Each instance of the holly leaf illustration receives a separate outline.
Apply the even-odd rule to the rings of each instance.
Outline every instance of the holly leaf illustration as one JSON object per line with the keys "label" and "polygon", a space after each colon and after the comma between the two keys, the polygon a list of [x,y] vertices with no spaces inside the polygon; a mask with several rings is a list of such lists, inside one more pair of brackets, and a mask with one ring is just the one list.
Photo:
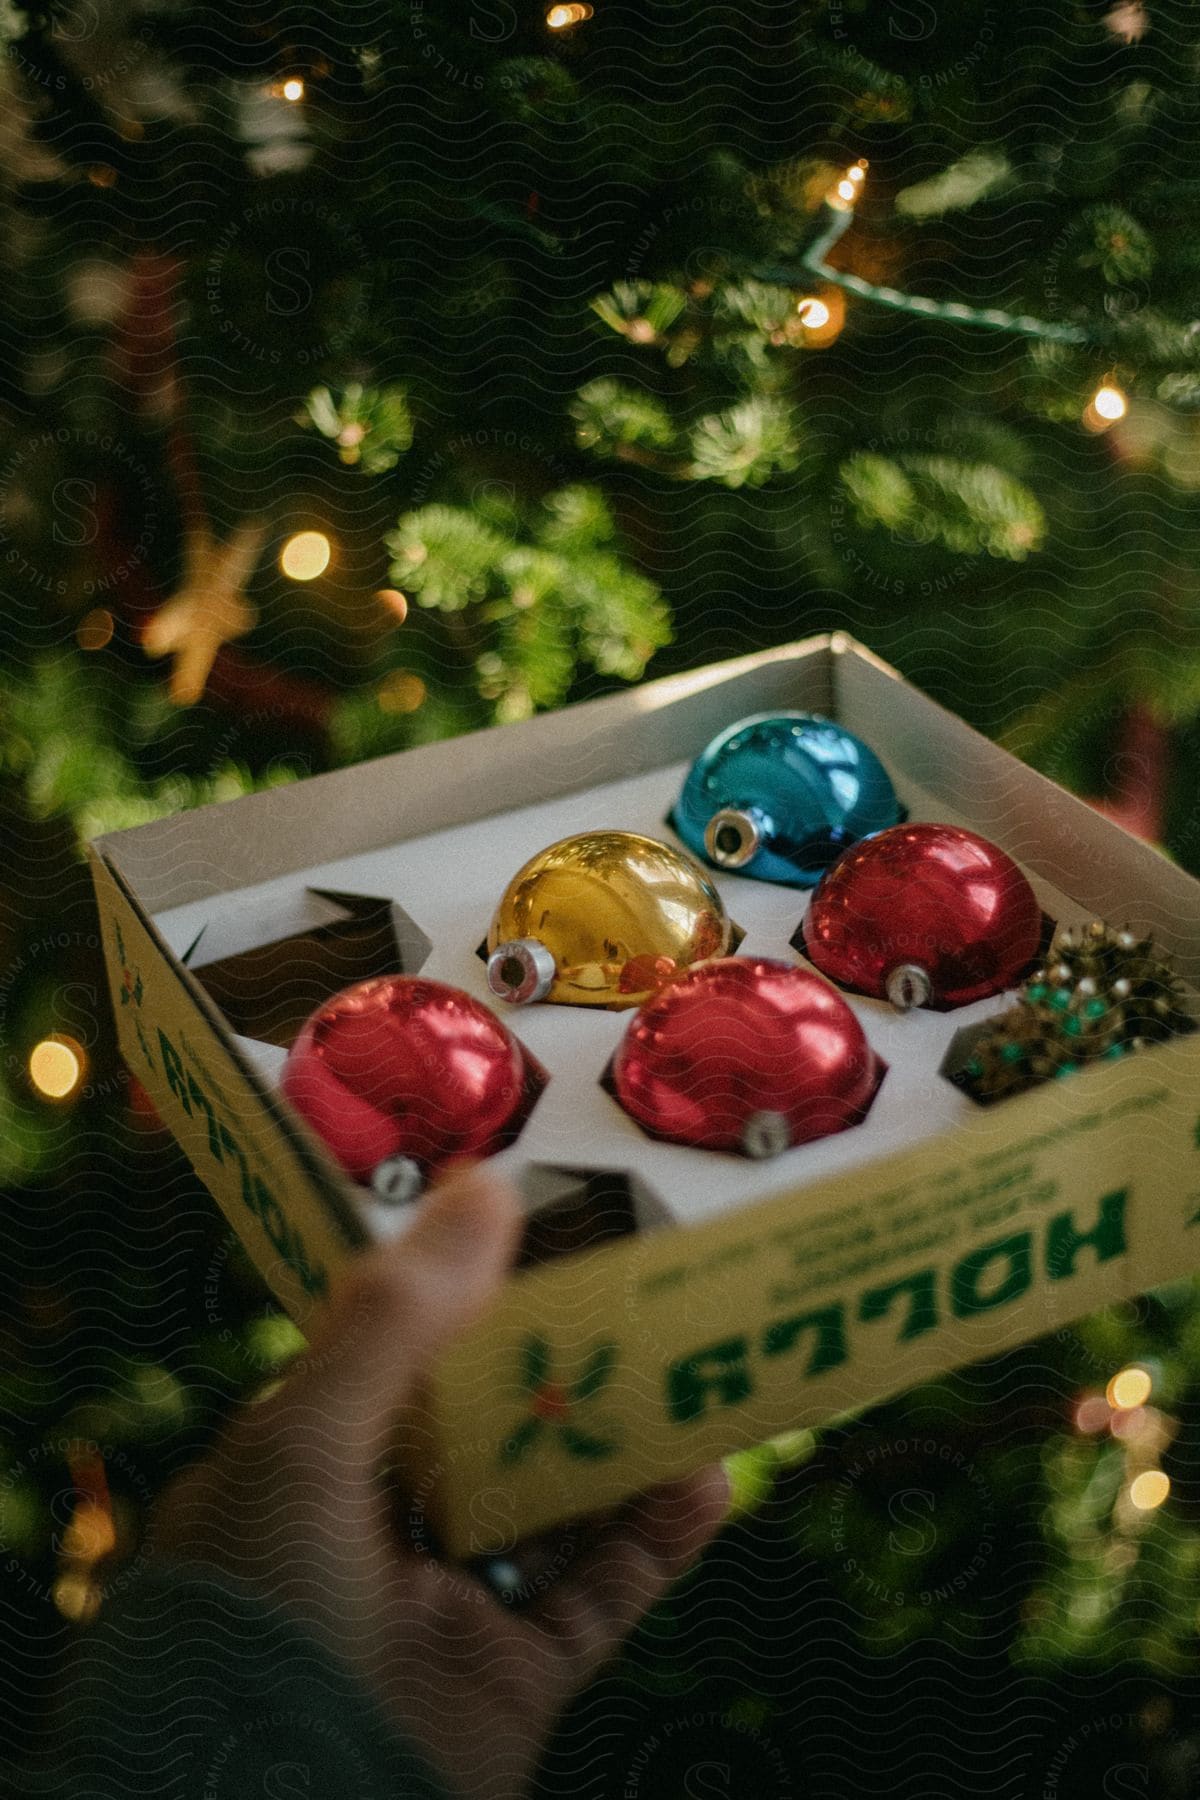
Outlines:
{"label": "holly leaf illustration", "polygon": [[600,1344],[589,1358],[582,1372],[570,1390],[572,1401],[579,1402],[590,1399],[606,1385],[611,1376],[617,1360],[617,1347],[611,1343]]}
{"label": "holly leaf illustration", "polygon": [[498,1459],[501,1466],[508,1467],[519,1461],[535,1440],[542,1428],[542,1421],[535,1416],[525,1420],[506,1441],[502,1448]]}
{"label": "holly leaf illustration", "polygon": [[531,1335],[525,1342],[522,1349],[522,1381],[526,1391],[535,1392],[547,1381],[550,1371],[549,1345],[538,1335]]}
{"label": "holly leaf illustration", "polygon": [[592,1460],[603,1458],[611,1454],[616,1447],[615,1440],[600,1438],[584,1432],[571,1425],[564,1423],[559,1427],[564,1446],[576,1457]]}

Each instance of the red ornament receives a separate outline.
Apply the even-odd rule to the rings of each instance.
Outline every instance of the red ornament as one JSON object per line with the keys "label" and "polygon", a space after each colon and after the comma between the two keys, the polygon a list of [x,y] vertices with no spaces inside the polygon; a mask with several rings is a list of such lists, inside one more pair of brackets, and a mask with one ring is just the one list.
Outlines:
{"label": "red ornament", "polygon": [[312,1014],[290,1050],[281,1081],[283,1092],[354,1179],[372,1184],[383,1198],[409,1199],[430,1176],[456,1160],[488,1156],[512,1141],[541,1089],[541,1071],[489,1007],[457,989],[437,981],[389,975],[348,987]]}
{"label": "red ornament", "polygon": [[760,1157],[845,1129],[863,1119],[884,1071],[849,1006],[826,982],[801,968],[764,959],[726,957],[683,973],[640,1007],[614,1057],[610,1074],[619,1104],[653,1136],[712,1150],[738,1150]]}
{"label": "red ornament", "polygon": [[1039,951],[1043,918],[1031,886],[1018,866],[1003,850],[969,830],[949,824],[909,823],[891,827],[845,851],[828,870],[816,889],[802,923],[802,945],[814,964],[828,976],[854,991],[889,1000],[901,1011],[920,1004],[944,1011],[1000,992],[1014,984]]}

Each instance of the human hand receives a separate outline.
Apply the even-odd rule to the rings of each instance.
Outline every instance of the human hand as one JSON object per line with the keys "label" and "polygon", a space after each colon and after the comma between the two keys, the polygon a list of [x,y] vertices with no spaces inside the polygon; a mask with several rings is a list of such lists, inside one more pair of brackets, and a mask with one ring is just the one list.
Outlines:
{"label": "human hand", "polygon": [[467,1800],[509,1800],[525,1786],[557,1715],[714,1535],[726,1510],[729,1489],[718,1466],[652,1491],[594,1527],[587,1547],[529,1608],[517,1614],[477,1577],[406,1548],[397,1529],[397,1500],[377,1478],[402,1407],[419,1405],[422,1381],[437,1352],[478,1315],[508,1273],[521,1224],[517,1196],[493,1174],[478,1166],[433,1189],[404,1240],[363,1253],[348,1270],[308,1351],[273,1393],[237,1415],[210,1455],[170,1488],[160,1504],[156,1542],[179,1555],[213,1564],[256,1586],[354,1671],[393,1721]]}

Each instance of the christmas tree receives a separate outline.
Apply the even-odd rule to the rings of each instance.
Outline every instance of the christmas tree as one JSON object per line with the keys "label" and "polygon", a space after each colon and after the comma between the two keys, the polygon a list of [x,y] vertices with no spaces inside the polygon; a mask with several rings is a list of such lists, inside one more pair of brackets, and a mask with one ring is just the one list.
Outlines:
{"label": "christmas tree", "polygon": [[[137,1556],[146,1504],[235,1398],[267,1380],[296,1344],[114,1053],[81,843],[93,833],[828,628],[848,629],[957,711],[1200,870],[1200,324],[1200,11],[1185,0],[959,0],[959,4],[646,0],[176,4],[173,0],[3,1],[4,146],[0,528],[7,625],[0,637],[0,1166],[7,1242],[0,1545],[8,1554],[7,1634],[48,1681],[69,1625],[100,1604],[99,1557],[112,1546]],[[1103,1668],[1122,1658],[1163,1676],[1194,1670],[1200,1573],[1183,1427],[1200,1391],[1200,1307],[1187,1283],[824,1438],[772,1449],[739,1465],[745,1498],[773,1496],[729,1558],[796,1544],[875,1650],[1002,1638],[1006,1669]],[[975,1470],[937,1490],[942,1530],[928,1566],[886,1564],[887,1483],[860,1471],[872,1434],[910,1435],[932,1419]],[[626,1678],[652,1706],[687,1618],[688,1596],[639,1641]],[[959,1581],[985,1509],[1025,1550],[1020,1579]],[[721,1664],[719,1706],[785,1707],[765,1677],[749,1698]]]}

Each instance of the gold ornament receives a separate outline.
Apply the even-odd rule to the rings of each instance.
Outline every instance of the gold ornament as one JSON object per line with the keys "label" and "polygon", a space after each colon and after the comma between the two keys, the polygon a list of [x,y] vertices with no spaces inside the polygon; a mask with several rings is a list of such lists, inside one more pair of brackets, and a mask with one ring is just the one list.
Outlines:
{"label": "gold ornament", "polygon": [[489,986],[495,994],[517,1005],[539,1001],[613,1008],[636,1007],[677,974],[696,964],[728,954],[742,935],[727,916],[721,898],[701,867],[677,849],[638,833],[597,829],[553,843],[525,864],[511,881],[497,909],[487,937]]}
{"label": "gold ornament", "polygon": [[206,527],[192,530],[184,540],[184,579],[177,593],[154,613],[142,632],[142,645],[151,658],[170,654],[174,658],[169,690],[171,700],[182,707],[200,700],[220,646],[247,633],[256,619],[243,594],[257,565],[266,535],[266,525],[253,520],[240,526],[230,539],[219,544]]}

